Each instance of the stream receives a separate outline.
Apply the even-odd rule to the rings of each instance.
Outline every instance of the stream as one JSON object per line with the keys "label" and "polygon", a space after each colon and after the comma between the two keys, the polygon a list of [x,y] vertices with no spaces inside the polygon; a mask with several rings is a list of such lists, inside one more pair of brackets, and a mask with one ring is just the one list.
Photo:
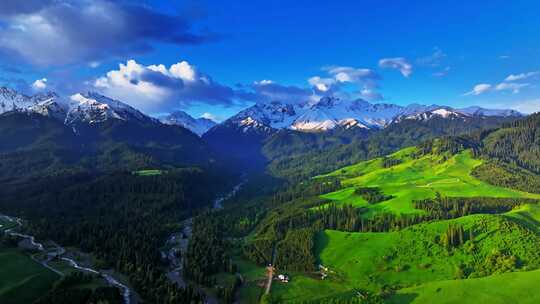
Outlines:
{"label": "stream", "polygon": [[131,290],[125,285],[121,283],[110,275],[105,272],[81,266],[73,259],[62,256],[67,252],[64,248],[55,244],[56,249],[54,252],[45,250],[43,244],[36,241],[34,236],[24,234],[16,232],[14,230],[23,226],[21,219],[3,215],[0,216],[8,221],[17,223],[17,227],[15,227],[5,230],[5,233],[14,236],[29,240],[31,245],[36,249],[47,254],[47,259],[43,261],[39,261],[32,256],[32,259],[61,276],[65,276],[63,273],[55,269],[48,264],[55,256],[69,263],[75,269],[96,274],[105,279],[108,284],[121,290],[124,301],[125,304],[132,304],[131,294],[132,294]]}
{"label": "stream", "polygon": [[[136,302],[132,300],[132,293],[131,289],[117,280],[106,272],[82,266],[73,259],[65,256],[66,250],[55,243],[55,251],[47,250],[42,243],[36,241],[34,236],[13,231],[23,226],[22,219],[5,215],[0,216],[10,222],[15,222],[18,226],[5,230],[5,233],[10,235],[28,240],[33,248],[39,251],[47,254],[47,259],[42,261],[38,260],[31,255],[31,258],[45,267],[61,276],[65,275],[48,264],[53,258],[57,257],[64,261],[68,262],[73,268],[98,275],[104,279],[108,284],[121,290],[125,304],[131,304]],[[182,223],[183,227],[182,231],[171,234],[167,240],[165,245],[171,245],[170,250],[161,252],[162,256],[169,261],[169,268],[167,276],[171,282],[175,283],[180,287],[186,287],[186,281],[182,274],[183,270],[183,262],[182,258],[187,250],[192,233],[192,224],[193,218],[189,218]],[[231,191],[215,200],[213,204],[213,209],[218,210],[223,208],[222,202],[235,196],[247,180],[243,179],[240,183],[233,187]],[[207,304],[218,303],[218,299],[207,293],[201,288],[196,289],[205,295]]]}
{"label": "stream", "polygon": [[[169,268],[167,274],[168,279],[172,282],[183,288],[187,285],[187,281],[182,274],[183,270],[183,256],[187,250],[192,233],[192,227],[193,217],[187,219],[182,223],[183,229],[179,232],[175,232],[170,235],[166,242],[171,248],[167,251],[162,251],[161,253],[163,258],[166,258],[169,262]],[[235,196],[240,189],[248,181],[244,176],[241,182],[233,187],[228,193],[215,199],[212,207],[215,210],[223,209],[223,202]],[[213,296],[204,291],[201,287],[196,289],[205,295],[207,304],[218,303],[218,300]]]}

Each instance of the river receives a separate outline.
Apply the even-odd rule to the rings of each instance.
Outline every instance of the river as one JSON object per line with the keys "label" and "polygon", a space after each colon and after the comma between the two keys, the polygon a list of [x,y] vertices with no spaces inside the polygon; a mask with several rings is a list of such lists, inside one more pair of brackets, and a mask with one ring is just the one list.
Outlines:
{"label": "river", "polygon": [[131,289],[117,280],[109,274],[108,274],[103,271],[81,266],[74,260],[65,256],[66,250],[62,247],[56,244],[55,245],[54,251],[46,250],[43,244],[36,241],[34,236],[29,235],[16,232],[14,230],[23,226],[22,220],[21,219],[4,215],[0,215],[2,217],[8,221],[18,224],[17,226],[4,231],[9,235],[29,240],[29,241],[33,248],[38,250],[47,254],[47,260],[39,261],[32,256],[32,259],[38,262],[47,268],[63,277],[63,273],[55,269],[48,264],[55,256],[69,263],[75,269],[91,273],[96,274],[103,278],[108,284],[121,290],[124,301],[125,304],[136,304],[132,297],[132,293]]}
{"label": "river", "polygon": [[[167,247],[171,248],[167,251],[161,251],[162,256],[169,261],[169,268],[167,274],[168,279],[180,287],[185,287],[187,282],[183,275],[183,258],[187,250],[192,233],[192,228],[193,218],[188,218],[182,223],[183,229],[179,232],[172,233],[168,238],[166,242]],[[223,208],[223,202],[235,196],[241,188],[247,181],[247,179],[243,177],[241,182],[233,187],[228,193],[215,199],[213,205],[213,210],[219,210]],[[196,286],[197,290],[205,295],[205,299],[207,304],[219,303],[219,301],[212,295],[208,293],[203,289]]]}

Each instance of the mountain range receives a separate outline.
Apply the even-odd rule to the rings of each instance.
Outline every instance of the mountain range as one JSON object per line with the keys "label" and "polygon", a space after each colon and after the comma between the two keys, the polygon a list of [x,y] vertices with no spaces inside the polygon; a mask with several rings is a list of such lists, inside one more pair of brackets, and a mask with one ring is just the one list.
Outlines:
{"label": "mountain range", "polygon": [[515,110],[502,110],[486,109],[479,107],[472,107],[457,109],[448,106],[411,104],[406,106],[384,103],[373,104],[360,99],[354,100],[344,100],[333,97],[323,97],[316,101],[312,102],[286,103],[278,101],[267,103],[258,103],[242,111],[225,121],[222,125],[235,125],[246,131],[251,128],[260,129],[264,131],[282,129],[288,129],[311,132],[326,131],[340,127],[346,129],[352,128],[379,129],[387,127],[390,123],[405,119],[427,120],[435,116],[446,118],[458,118],[465,119],[475,116],[483,116],[518,117],[523,115]]}
{"label": "mountain range", "polygon": [[66,126],[76,126],[82,124],[89,124],[89,125],[102,123],[108,120],[119,120],[155,124],[177,125],[185,128],[200,136],[205,132],[216,124],[213,120],[202,118],[196,119],[181,111],[177,111],[158,118],[153,118],[122,102],[102,95],[95,92],[90,92],[82,94],[78,93],[68,97],[62,97],[53,92],[44,93],[28,96],[11,89],[4,87],[0,89],[0,114],[13,111],[17,112],[34,113],[53,118],[64,123]]}
{"label": "mountain range", "polygon": [[[348,129],[353,128],[376,129],[384,128],[392,123],[406,119],[426,120],[435,117],[466,119],[475,116],[520,117],[521,113],[510,109],[497,110],[474,107],[455,109],[447,106],[412,104],[406,106],[384,103],[373,104],[363,100],[344,100],[333,97],[323,97],[316,101],[306,102],[286,102],[274,101],[266,103],[258,103],[242,111],[220,124],[220,127],[236,127],[246,132],[250,129],[255,129],[259,132],[269,132],[280,129],[288,129],[307,132],[322,132],[338,128]],[[132,120],[160,122],[164,124],[181,126],[200,136],[219,124],[207,118],[194,118],[183,111],[176,111],[166,115],[161,115],[155,120],[123,102],[115,100],[94,92],[74,94],[68,98],[62,97],[53,92],[36,94],[32,96],[27,96],[11,89],[3,87],[0,91],[0,114],[11,111],[23,111],[32,112],[62,120],[67,126],[83,122],[91,124],[102,122],[108,119]]]}
{"label": "mountain range", "polygon": [[[242,168],[264,168],[270,162],[270,169],[278,175],[288,175],[292,172],[284,173],[285,168],[297,174],[309,168],[313,173],[374,156],[373,151],[385,153],[438,136],[455,135],[480,129],[496,127],[503,123],[520,118],[522,114],[513,110],[493,110],[476,107],[457,109],[446,106],[413,104],[406,106],[382,103],[373,104],[362,100],[344,100],[332,97],[323,97],[316,101],[304,102],[279,102],[257,103],[219,124],[204,118],[195,119],[185,112],[178,111],[155,118],[147,115],[125,103],[94,92],[79,93],[65,98],[52,92],[27,96],[9,88],[0,88],[0,129],[2,129],[0,151],[28,151],[38,147],[55,147],[57,154],[52,159],[65,163],[67,153],[57,151],[76,151],[75,155],[91,159],[98,164],[107,168],[118,167],[135,167],[209,163],[217,155],[230,160]],[[108,161],[99,161],[100,157]]]}

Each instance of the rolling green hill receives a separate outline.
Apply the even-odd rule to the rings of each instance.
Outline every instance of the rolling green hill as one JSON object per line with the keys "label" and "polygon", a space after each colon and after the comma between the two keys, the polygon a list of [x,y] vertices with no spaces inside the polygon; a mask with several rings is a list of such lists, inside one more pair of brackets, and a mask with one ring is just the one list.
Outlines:
{"label": "rolling green hill", "polygon": [[537,290],[537,286],[540,279],[540,270],[534,270],[536,271],[507,273],[483,278],[464,280],[455,280],[435,282],[401,290],[394,296],[390,298],[389,303],[433,303],[434,299],[437,299],[437,303],[491,303],[495,304],[514,303],[532,304],[540,302],[540,296]]}
{"label": "rolling green hill", "polygon": [[[470,151],[464,151],[452,156],[445,154],[430,154],[419,157],[414,156],[418,153],[416,146],[399,151],[385,158],[378,158],[341,169],[318,178],[335,177],[340,179],[344,188],[336,192],[325,194],[320,197],[336,202],[351,204],[355,206],[370,208],[373,212],[388,211],[395,213],[416,213],[421,212],[413,207],[412,201],[422,199],[435,197],[437,192],[444,196],[467,197],[479,197],[540,198],[540,195],[528,193],[491,185],[472,176],[471,172],[478,166],[482,164],[482,160],[473,158]],[[393,196],[393,198],[378,204],[371,205],[360,196],[354,193],[355,188],[360,186],[365,187],[379,187],[387,195]],[[384,166],[384,162],[391,159],[399,163],[393,166]]]}
{"label": "rolling green hill", "polygon": [[[427,216],[443,205],[449,213],[446,218],[426,217],[418,223],[397,227],[391,226],[382,232],[360,232],[323,229],[315,233],[313,252],[317,262],[329,268],[323,281],[317,271],[292,271],[291,283],[276,283],[271,296],[281,302],[327,302],[337,300],[352,301],[361,297],[395,303],[427,303],[439,302],[454,303],[458,299],[469,303],[492,299],[498,300],[530,293],[530,283],[521,286],[519,282],[537,277],[540,264],[540,207],[537,203],[540,195],[489,184],[473,176],[472,172],[487,160],[474,157],[474,151],[469,149],[430,151],[422,151],[421,147],[410,147],[387,156],[366,161],[314,178],[314,181],[340,180],[342,189],[318,196],[326,203],[309,208],[308,213],[316,214],[325,211],[327,206],[334,208],[353,206],[367,219],[387,215],[396,217]],[[277,227],[290,220],[279,220],[279,215],[273,214]],[[495,293],[485,295],[485,290],[495,290],[495,284],[504,286]],[[375,193],[382,201],[374,200],[365,193]],[[468,211],[462,214],[456,211],[467,204]],[[462,296],[446,297],[454,289]],[[498,207],[480,209],[495,202]],[[420,208],[419,202],[426,202],[425,208]],[[264,236],[269,236],[267,227]],[[378,189],[370,192],[364,189]],[[434,144],[444,146],[444,142]],[[280,271],[288,271],[286,266]]]}

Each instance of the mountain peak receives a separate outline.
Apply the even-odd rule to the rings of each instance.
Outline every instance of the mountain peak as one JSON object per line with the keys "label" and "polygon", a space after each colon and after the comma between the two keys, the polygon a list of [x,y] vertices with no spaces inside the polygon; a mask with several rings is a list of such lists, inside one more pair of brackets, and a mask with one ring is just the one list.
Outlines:
{"label": "mountain peak", "polygon": [[425,121],[430,120],[435,118],[452,119],[465,119],[471,116],[470,114],[463,113],[457,110],[453,110],[452,108],[448,107],[439,107],[437,108],[428,110],[409,115],[403,115],[395,119],[394,122],[398,122],[404,120],[412,120]]}
{"label": "mountain peak", "polygon": [[164,124],[173,125],[177,125],[185,128],[200,136],[201,136],[205,133],[211,128],[217,124],[217,123],[210,119],[204,118],[195,118],[183,111],[177,110],[167,115],[161,116],[158,119]]}
{"label": "mountain peak", "polygon": [[325,96],[321,98],[317,102],[313,103],[311,107],[314,108],[331,108],[335,106],[335,105],[339,103],[340,99],[336,97],[329,96]]}
{"label": "mountain peak", "polygon": [[114,119],[126,121],[131,120],[135,120],[141,122],[149,122],[154,120],[132,107],[122,102],[110,98],[95,92],[89,92],[85,94],[78,93],[71,96],[71,104],[65,122],[69,125],[82,122],[92,124],[101,123],[110,119]]}

